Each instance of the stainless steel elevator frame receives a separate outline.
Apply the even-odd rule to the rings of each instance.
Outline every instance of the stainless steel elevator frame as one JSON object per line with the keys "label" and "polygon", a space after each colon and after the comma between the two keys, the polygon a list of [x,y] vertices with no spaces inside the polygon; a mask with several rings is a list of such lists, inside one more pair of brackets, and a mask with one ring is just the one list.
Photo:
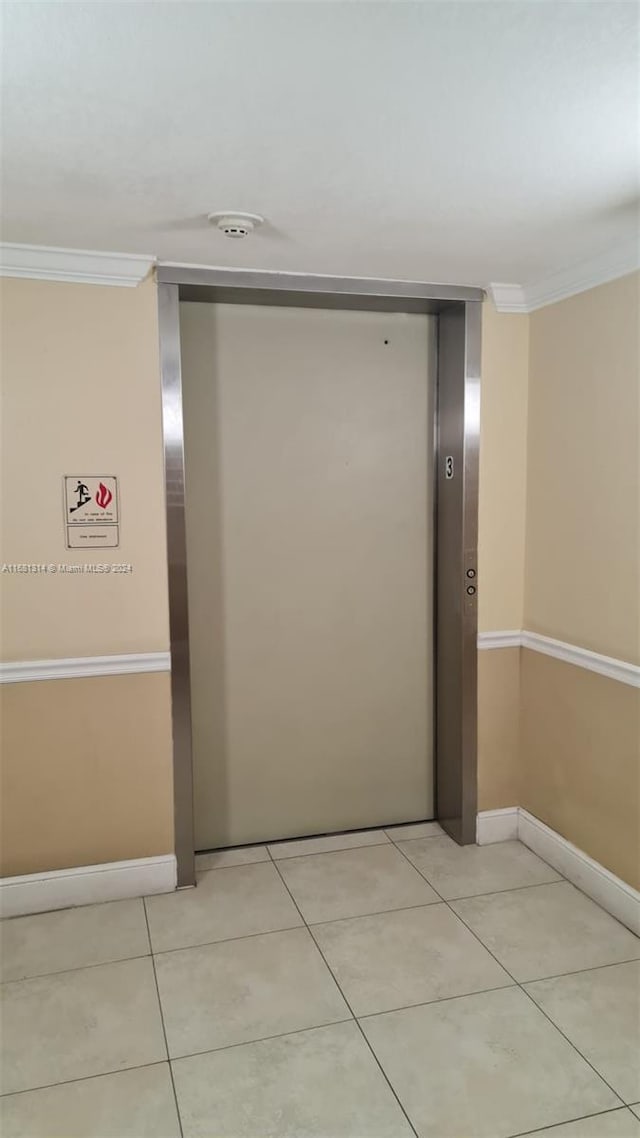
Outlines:
{"label": "stainless steel elevator frame", "polygon": [[195,884],[189,640],[186,554],[184,443],[180,346],[179,301],[194,301],[432,314],[438,317],[435,446],[435,564],[434,568],[435,740],[436,816],[445,830],[462,845],[475,842],[477,801],[477,616],[478,570],[477,560],[481,310],[484,294],[480,289],[409,282],[161,265],[157,268],[163,413],[169,582],[175,842],[179,888]]}

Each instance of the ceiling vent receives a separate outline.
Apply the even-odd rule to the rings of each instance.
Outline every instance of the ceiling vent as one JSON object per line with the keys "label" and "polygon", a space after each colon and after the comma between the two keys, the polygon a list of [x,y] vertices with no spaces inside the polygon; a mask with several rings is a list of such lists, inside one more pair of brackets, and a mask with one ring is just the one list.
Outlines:
{"label": "ceiling vent", "polygon": [[208,215],[208,221],[226,236],[235,239],[245,238],[249,235],[264,222],[264,218],[259,215],[242,212],[219,211]]}

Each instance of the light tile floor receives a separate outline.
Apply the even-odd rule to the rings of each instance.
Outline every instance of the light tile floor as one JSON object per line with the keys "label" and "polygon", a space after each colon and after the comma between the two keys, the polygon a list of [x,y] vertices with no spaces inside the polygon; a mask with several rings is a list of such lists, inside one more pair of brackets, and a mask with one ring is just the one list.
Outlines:
{"label": "light tile floor", "polygon": [[554,1138],[640,1138],[640,941],[533,854],[516,842],[460,849],[432,822],[388,829],[200,855],[196,890],[3,921],[2,927],[2,1138],[409,1138],[499,1138],[538,1133]]}

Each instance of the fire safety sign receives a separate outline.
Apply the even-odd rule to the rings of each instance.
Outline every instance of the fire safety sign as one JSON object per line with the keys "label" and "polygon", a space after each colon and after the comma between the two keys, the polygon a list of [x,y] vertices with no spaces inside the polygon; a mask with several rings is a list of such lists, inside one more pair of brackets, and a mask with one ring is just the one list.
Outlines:
{"label": "fire safety sign", "polygon": [[63,480],[64,487],[65,534],[67,548],[113,548],[119,546],[119,508],[117,478],[113,476],[99,475],[66,475]]}

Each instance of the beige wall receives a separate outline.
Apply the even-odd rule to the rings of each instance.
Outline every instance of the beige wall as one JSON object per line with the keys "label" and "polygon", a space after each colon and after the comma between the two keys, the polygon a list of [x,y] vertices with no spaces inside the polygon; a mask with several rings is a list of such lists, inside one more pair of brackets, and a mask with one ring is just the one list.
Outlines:
{"label": "beige wall", "polygon": [[[485,304],[484,323],[480,488],[480,630],[522,628],[631,662],[640,660],[640,564],[639,275],[635,274],[534,312],[530,317],[501,316]],[[637,885],[640,877],[640,695],[634,688],[528,650],[498,649],[479,653],[479,809],[520,804],[624,879]]]}
{"label": "beige wall", "polygon": [[[537,311],[531,317],[530,385],[528,431],[527,519],[524,622],[527,629],[633,663],[640,659],[639,394],[639,275],[635,274]],[[640,697],[636,688],[526,650],[521,661],[521,805],[629,882],[640,883]]]}
{"label": "beige wall", "polygon": [[1,854],[0,875],[11,875],[157,855],[173,850],[170,699],[168,675],[158,673],[6,684],[1,689],[3,764]]}
{"label": "beige wall", "polygon": [[[168,646],[168,614],[156,288],[152,279],[136,288],[108,287],[9,279],[2,282],[0,297],[2,329],[2,475],[1,562],[27,563],[125,562],[134,565],[131,575],[3,575],[1,619],[2,659],[23,660],[166,650]],[[112,550],[78,551],[65,549],[62,500],[63,474],[115,474],[119,480],[121,514],[120,547]]]}
{"label": "beige wall", "polygon": [[520,800],[519,737],[520,695],[520,648],[506,648],[478,652],[478,809],[482,811],[518,805]]}
{"label": "beige wall", "polygon": [[[167,587],[156,290],[152,279],[135,289],[5,279],[1,290],[2,468],[2,563],[132,563],[132,574],[68,575],[2,574],[1,645],[5,661],[167,651],[168,645]],[[165,853],[173,848],[170,700],[168,676],[155,674],[9,684],[2,687],[2,874],[13,874]],[[122,522],[120,549],[76,552],[65,548],[61,480],[65,473],[111,473],[119,477]]]}
{"label": "beige wall", "polygon": [[[484,309],[480,493],[480,629],[526,628],[625,659],[639,659],[638,590],[638,277],[629,277],[521,318]],[[1,561],[105,561],[105,552],[77,555],[63,548],[61,475],[111,471],[121,477],[122,545],[112,558],[134,563],[131,577],[2,577],[2,650],[7,660],[166,650],[168,643],[165,545],[155,288],[152,282],[130,289],[6,280],[2,285],[3,479],[5,507]],[[27,872],[165,852],[171,848],[170,701],[166,675],[12,684],[3,688],[3,873]],[[480,653],[479,698],[479,797],[481,810],[520,803],[625,878],[633,881],[637,863],[639,783],[637,693],[631,688],[535,654],[508,649]]]}
{"label": "beige wall", "polygon": [[529,650],[522,651],[522,691],[520,804],[635,888],[640,888],[640,691],[631,686]]}
{"label": "beige wall", "polygon": [[634,274],[534,312],[531,317],[530,378],[528,429],[527,532],[524,618],[527,629],[630,662],[640,662],[640,465],[639,394],[640,274]]}

